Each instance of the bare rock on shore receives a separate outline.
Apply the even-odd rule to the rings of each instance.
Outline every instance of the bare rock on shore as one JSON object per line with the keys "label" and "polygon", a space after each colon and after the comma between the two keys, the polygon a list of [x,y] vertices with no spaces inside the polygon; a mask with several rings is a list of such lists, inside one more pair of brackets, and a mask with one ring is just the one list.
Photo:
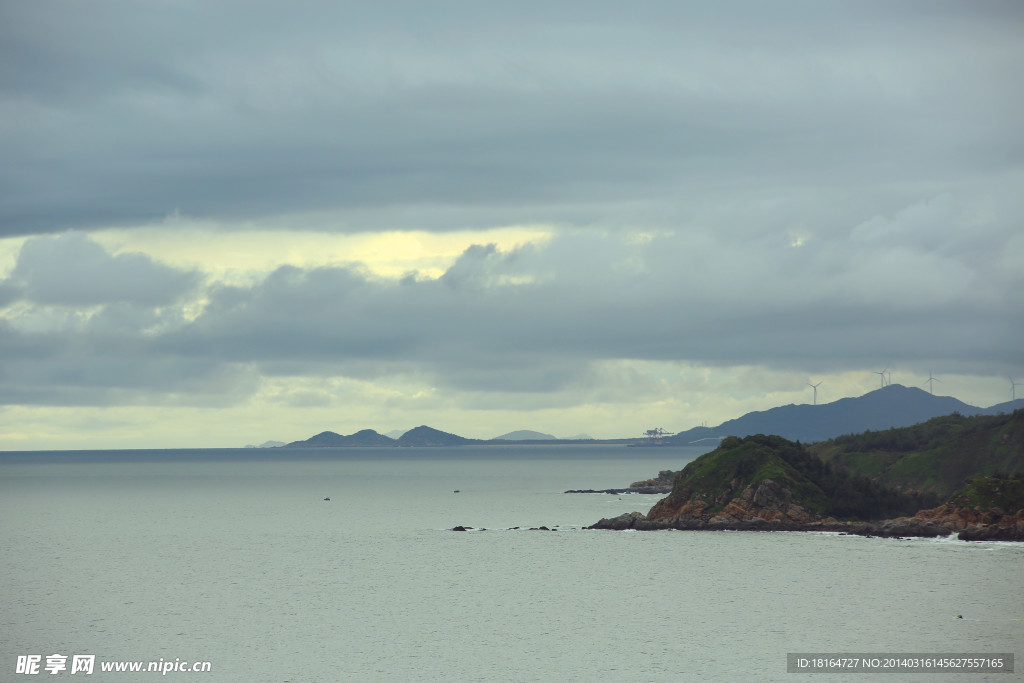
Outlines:
{"label": "bare rock on shore", "polygon": [[600,520],[595,524],[586,528],[593,529],[622,530],[637,529],[639,524],[639,529],[644,530],[650,530],[654,528],[671,528],[669,527],[652,527],[647,524],[647,518],[643,513],[637,512],[629,512],[613,518],[604,518]]}
{"label": "bare rock on shore", "polygon": [[723,522],[736,522],[758,520],[769,522],[779,522],[783,524],[806,524],[821,520],[820,516],[810,512],[795,502],[791,491],[770,479],[766,479],[757,485],[748,485],[717,514],[710,519],[710,523]]}
{"label": "bare rock on shore", "polygon": [[[765,479],[756,484],[748,484],[739,489],[734,495],[730,492],[726,501],[708,500],[695,496],[685,500],[666,498],[655,505],[645,518],[652,522],[661,522],[672,528],[705,528],[726,527],[730,528],[769,525],[777,529],[797,527],[825,520],[833,521],[805,508],[797,503],[791,490],[770,479]],[[722,508],[712,514],[709,510],[723,503]]]}
{"label": "bare rock on shore", "polygon": [[949,504],[918,512],[906,522],[928,525],[945,529],[947,533],[957,533],[960,540],[997,540],[1024,541],[1024,508],[1009,515],[1000,507],[955,507]]}

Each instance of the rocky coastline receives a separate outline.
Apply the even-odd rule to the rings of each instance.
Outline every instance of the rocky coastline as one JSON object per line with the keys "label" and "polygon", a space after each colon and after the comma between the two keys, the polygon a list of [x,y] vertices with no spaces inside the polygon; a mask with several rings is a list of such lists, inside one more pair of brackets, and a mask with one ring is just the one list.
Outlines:
{"label": "rocky coastline", "polygon": [[[773,435],[755,435],[743,438],[727,437],[715,450],[698,457],[679,472],[662,471],[657,479],[633,483],[630,488],[671,485],[671,491],[646,513],[633,512],[598,521],[587,529],[634,530],[712,530],[833,532],[865,536],[894,537],[943,537],[955,535],[962,540],[1024,541],[1024,473],[975,473],[952,491],[939,496],[921,489],[893,488],[826,463],[801,444]],[[1018,442],[1016,436],[993,432],[990,439],[1003,446]]]}
{"label": "rocky coastline", "polygon": [[770,521],[760,518],[745,520],[720,520],[712,521],[699,518],[675,518],[667,520],[653,520],[638,512],[629,513],[613,518],[601,520],[586,529],[603,530],[635,530],[644,531],[667,530],[792,532],[836,532],[849,535],[894,538],[914,537],[935,538],[956,534],[959,540],[970,541],[1011,541],[1024,542],[1024,509],[1011,516],[1003,517],[998,523],[973,525],[963,528],[954,522],[915,517],[869,522],[844,522],[830,519],[805,523],[783,522],[779,520]]}
{"label": "rocky coastline", "polygon": [[727,505],[723,510],[713,515],[704,513],[699,505],[684,506],[673,514],[656,505],[647,516],[637,511],[612,518],[602,519],[587,529],[654,531],[659,530],[835,532],[852,535],[893,538],[912,537],[946,537],[956,533],[958,539],[968,541],[1024,541],[1024,508],[1010,514],[1000,508],[938,506],[929,510],[923,510],[912,516],[873,521],[842,521],[829,517],[818,517],[794,505],[779,504],[778,498],[765,505],[754,503],[750,500]]}

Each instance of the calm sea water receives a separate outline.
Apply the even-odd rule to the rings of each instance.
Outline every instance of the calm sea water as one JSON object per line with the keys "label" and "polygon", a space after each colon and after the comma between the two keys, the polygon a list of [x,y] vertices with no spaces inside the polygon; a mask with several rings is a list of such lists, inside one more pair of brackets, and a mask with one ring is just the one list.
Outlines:
{"label": "calm sea water", "polygon": [[[17,655],[95,654],[97,671],[86,680],[147,680],[160,674],[99,673],[99,661],[211,661],[211,673],[167,674],[173,680],[240,681],[713,681],[802,679],[786,672],[786,652],[1015,652],[1021,673],[1024,646],[1024,544],[971,544],[948,540],[890,540],[824,534],[585,531],[596,519],[651,507],[659,496],[563,494],[564,489],[618,487],[683,465],[704,450],[603,447],[464,447],[456,449],[223,450],[0,453],[0,546],[3,551],[0,680],[32,680],[15,674]],[[1019,674],[972,675],[965,680],[1020,680]],[[884,680],[935,680],[935,675],[889,675]],[[856,680],[857,674],[814,675],[814,680]],[[454,525],[486,527],[488,531],[452,532]],[[558,526],[558,532],[528,531],[539,525]]]}

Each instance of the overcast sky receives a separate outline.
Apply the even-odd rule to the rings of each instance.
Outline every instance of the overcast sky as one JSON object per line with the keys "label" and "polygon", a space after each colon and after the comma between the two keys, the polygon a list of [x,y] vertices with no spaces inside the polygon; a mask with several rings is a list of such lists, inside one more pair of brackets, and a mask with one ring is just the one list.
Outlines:
{"label": "overcast sky", "polygon": [[984,407],[1011,399],[1010,377],[1024,382],[1024,9],[1020,2],[453,2],[53,1],[0,3],[0,449],[233,446],[371,428],[384,432],[424,425],[484,439],[517,429],[603,438],[634,436],[653,426],[675,431],[783,404],[817,401],[824,403],[876,389],[886,368],[893,383],[921,387],[932,372],[935,391]]}

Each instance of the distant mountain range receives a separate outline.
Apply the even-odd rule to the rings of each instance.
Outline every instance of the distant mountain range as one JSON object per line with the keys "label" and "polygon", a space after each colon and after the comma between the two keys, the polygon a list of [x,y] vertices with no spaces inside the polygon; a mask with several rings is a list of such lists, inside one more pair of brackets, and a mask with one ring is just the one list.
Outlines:
{"label": "distant mountain range", "polygon": [[857,398],[845,398],[831,403],[819,405],[786,405],[763,411],[752,412],[714,427],[696,427],[662,439],[663,444],[684,445],[705,439],[731,436],[744,437],[757,434],[778,435],[792,441],[817,442],[843,435],[914,425],[936,417],[957,413],[964,415],[995,415],[1001,413],[1012,413],[1015,409],[1024,408],[1024,399],[1003,403],[987,408],[972,406],[949,396],[935,396],[921,389],[894,384],[877,389]]}
{"label": "distant mountain range", "polygon": [[459,446],[474,443],[480,443],[480,440],[471,439],[445,432],[426,426],[419,426],[405,433],[395,442],[395,446],[416,447]]}
{"label": "distant mountain range", "polygon": [[479,440],[470,439],[421,425],[406,432],[396,440],[370,429],[365,429],[347,436],[330,431],[326,431],[304,440],[284,444],[288,448],[326,448],[349,447],[415,447],[452,446],[465,445],[471,443],[480,443]]}
{"label": "distant mountain range", "polygon": [[558,438],[550,434],[542,433],[530,430],[518,430],[494,437],[494,440],[525,441],[528,440],[534,441],[545,440],[554,440]]}
{"label": "distant mountain range", "polygon": [[549,443],[568,444],[593,443],[612,444],[630,444],[636,439],[595,440],[585,435],[568,439],[559,439],[551,435],[529,430],[518,430],[489,440],[471,439],[423,425],[410,430],[395,438],[381,434],[371,429],[365,429],[350,435],[343,435],[328,430],[307,439],[279,445],[288,448],[386,447],[443,447],[467,445],[496,445]]}
{"label": "distant mountain range", "polygon": [[302,441],[296,441],[284,445],[288,448],[322,448],[345,447],[363,447],[392,446],[396,445],[396,440],[378,433],[371,429],[365,429],[350,435],[343,435],[330,431],[326,431]]}
{"label": "distant mountain range", "polygon": [[892,384],[855,398],[846,398],[823,405],[790,405],[752,412],[714,427],[697,427],[663,438],[659,442],[632,438],[596,440],[584,435],[567,439],[559,439],[549,434],[528,430],[513,431],[490,440],[471,439],[425,426],[416,427],[394,438],[367,428],[348,436],[326,431],[304,440],[283,444],[288,448],[384,447],[427,447],[521,443],[577,444],[582,443],[677,446],[711,442],[730,436],[743,437],[759,434],[780,436],[788,440],[809,443],[823,441],[844,435],[915,425],[937,417],[958,413],[965,416],[1007,414],[1024,407],[1024,398],[984,408],[972,406],[949,396],[935,396],[921,389]]}

